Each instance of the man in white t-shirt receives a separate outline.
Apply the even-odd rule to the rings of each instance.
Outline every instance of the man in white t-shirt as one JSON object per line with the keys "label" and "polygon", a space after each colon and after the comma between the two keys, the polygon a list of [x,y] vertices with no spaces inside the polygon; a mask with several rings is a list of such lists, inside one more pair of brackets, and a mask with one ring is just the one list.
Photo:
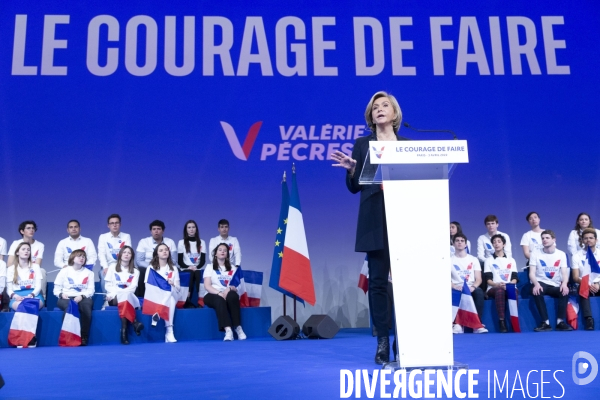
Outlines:
{"label": "man in white t-shirt", "polygon": [[[461,233],[457,233],[454,238],[454,243],[455,253],[451,257],[452,269],[451,279],[453,288],[462,291],[464,281],[466,280],[475,304],[479,318],[482,319],[483,308],[484,304],[484,293],[480,286],[482,282],[482,277],[480,264],[477,258],[467,253],[467,239],[465,235]],[[463,327],[458,324],[454,324],[453,333],[463,333]],[[487,333],[488,331],[485,327],[474,330],[474,333]]]}
{"label": "man in white t-shirt", "polygon": [[97,260],[97,253],[94,245],[91,239],[81,236],[80,231],[80,224],[78,220],[69,220],[67,227],[68,237],[59,242],[56,249],[54,259],[54,265],[58,268],[66,268],[68,265],[68,261],[71,253],[75,250],[80,249],[86,252],[86,268],[92,270]]}
{"label": "man in white t-shirt", "polygon": [[8,251],[8,256],[7,265],[13,265],[15,257],[16,250],[19,244],[23,242],[29,243],[31,248],[31,256],[32,262],[38,264],[40,267],[42,282],[42,296],[46,299],[46,289],[47,285],[46,270],[41,267],[45,248],[44,244],[39,241],[34,239],[34,236],[37,231],[37,224],[31,220],[24,221],[20,224],[18,229],[22,239],[13,241]]}
{"label": "man in white t-shirt", "polygon": [[542,251],[531,254],[529,269],[529,277],[533,287],[532,292],[535,303],[541,318],[541,324],[533,330],[539,332],[551,331],[544,296],[547,295],[558,299],[556,331],[571,331],[572,329],[566,322],[566,312],[568,301],[569,289],[567,285],[569,277],[569,269],[567,263],[566,254],[562,251],[557,249],[555,244],[556,240],[555,233],[551,230],[544,230],[541,234],[541,238],[543,247]]}
{"label": "man in white t-shirt", "polygon": [[7,244],[6,240],[1,237],[0,238],[0,261],[4,261],[4,257],[7,256]]}
{"label": "man in white t-shirt", "polygon": [[223,243],[227,243],[229,247],[230,255],[230,262],[232,265],[239,266],[241,265],[242,255],[240,246],[238,241],[236,237],[229,236],[229,222],[225,219],[221,219],[218,223],[219,236],[210,239],[209,246],[209,255],[208,253],[209,261],[211,265],[213,257],[213,253],[218,244]]}
{"label": "man in white t-shirt", "polygon": [[[597,233],[595,229],[591,228],[585,228],[582,233],[582,239],[586,248],[576,253],[573,257],[572,269],[573,281],[581,285],[583,277],[591,273],[590,261],[587,256],[587,248],[592,248],[596,263],[600,263],[600,250],[596,247],[597,243]],[[593,297],[600,296],[600,276],[594,275],[588,278],[589,289],[587,298],[581,295],[582,291],[581,287],[578,298],[579,303],[585,323],[585,330],[594,330],[594,321],[592,314],[589,297]]]}
{"label": "man in white t-shirt", "polygon": [[152,260],[154,250],[159,244],[164,243],[169,247],[172,261],[175,266],[178,266],[178,255],[177,248],[173,240],[164,236],[165,225],[163,221],[157,220],[153,220],[149,226],[151,236],[140,240],[136,249],[135,261],[140,271],[138,286],[136,290],[136,297],[144,297],[145,291],[145,281],[146,270]]}
{"label": "man in white t-shirt", "polygon": [[512,256],[510,236],[505,233],[498,231],[498,225],[499,227],[498,218],[494,215],[489,215],[485,217],[484,222],[487,230],[486,234],[479,236],[477,243],[477,257],[482,264],[485,262],[485,259],[493,255],[495,250],[494,249],[491,242],[491,237],[497,234],[501,234],[506,240],[506,244],[504,248],[504,251],[508,258]]}
{"label": "man in white t-shirt", "polygon": [[537,212],[531,211],[533,212],[528,213],[526,217],[527,222],[530,224],[531,230],[525,233],[522,237],[520,244],[527,262],[526,266],[528,266],[530,258],[532,253],[536,251],[542,251],[543,247],[541,239],[541,233],[544,229],[540,228],[540,218]]}
{"label": "man in white t-shirt", "polygon": [[[121,217],[117,214],[111,214],[107,220],[107,225],[109,229],[109,232],[100,235],[98,241],[98,257],[101,268],[99,272],[100,283],[102,292],[105,292],[105,276],[110,266],[115,265],[120,251],[125,246],[132,246],[132,242],[129,234],[121,232]],[[108,304],[105,300],[105,306]]]}

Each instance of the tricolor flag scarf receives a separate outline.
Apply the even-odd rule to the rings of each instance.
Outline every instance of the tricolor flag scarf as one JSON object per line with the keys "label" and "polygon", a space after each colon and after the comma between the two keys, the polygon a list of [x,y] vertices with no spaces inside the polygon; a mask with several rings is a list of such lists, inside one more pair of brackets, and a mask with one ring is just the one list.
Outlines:
{"label": "tricolor flag scarf", "polygon": [[68,307],[65,313],[63,322],[59,338],[59,346],[64,347],[75,347],[81,345],[81,336],[80,315],[77,303],[71,299]]}
{"label": "tricolor flag scarf", "polygon": [[29,343],[36,333],[39,311],[39,301],[36,297],[32,299],[28,298],[22,301],[17,308],[12,320],[8,337],[8,344],[11,346],[20,346],[27,347]]}
{"label": "tricolor flag scarf", "polygon": [[134,322],[136,318],[136,314],[135,309],[140,307],[139,299],[131,292],[126,292],[122,291],[122,292],[117,293],[118,309],[120,318],[125,318],[131,322]]}
{"label": "tricolor flag scarf", "polygon": [[521,332],[520,327],[518,313],[518,305],[517,296],[516,285],[511,283],[506,283],[506,289],[508,301],[509,311],[511,322],[514,332]]}
{"label": "tricolor flag scarf", "polygon": [[459,291],[453,288],[452,291],[453,321],[457,324],[475,329],[481,328],[483,327],[478,316],[470,290],[465,280],[463,284],[463,290]]}
{"label": "tricolor flag scarf", "polygon": [[582,277],[579,289],[579,295],[587,299],[589,296],[589,292],[590,282],[594,282],[600,275],[600,267],[595,257],[593,252],[589,246],[588,248],[586,256],[588,266],[584,265],[585,269],[581,268]]}
{"label": "tricolor flag scarf", "polygon": [[263,273],[254,271],[243,271],[240,265],[237,269],[228,285],[231,286],[235,286],[240,299],[240,307],[260,307],[260,302],[262,287]]}
{"label": "tricolor flag scarf", "polygon": [[149,273],[145,291],[142,313],[148,315],[153,315],[157,313],[160,317],[166,321],[169,321],[169,308],[168,303],[171,296],[171,286],[164,277],[163,277],[150,266],[149,267]]}

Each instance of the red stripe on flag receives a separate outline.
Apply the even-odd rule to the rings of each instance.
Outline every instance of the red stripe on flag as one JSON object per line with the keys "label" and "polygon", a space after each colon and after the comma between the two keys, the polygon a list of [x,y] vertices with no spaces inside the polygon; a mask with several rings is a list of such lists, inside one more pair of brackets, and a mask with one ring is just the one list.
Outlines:
{"label": "red stripe on flag", "polygon": [[281,288],[303,299],[308,303],[314,306],[316,299],[314,290],[314,286],[310,264],[310,260],[303,255],[285,246],[281,270],[280,281],[279,283]]}
{"label": "red stripe on flag", "polygon": [[121,318],[125,318],[131,322],[134,322],[135,320],[136,315],[135,310],[129,301],[123,301],[119,303],[118,304],[119,317]]}
{"label": "red stripe on flag", "polygon": [[250,306],[249,298],[247,293],[243,293],[239,300],[240,302],[240,307],[245,308]]}
{"label": "red stripe on flag", "polygon": [[185,301],[178,301],[176,304],[176,308],[179,309],[183,309],[185,304]]}
{"label": "red stripe on flag", "polygon": [[204,307],[204,301],[203,297],[199,297],[198,300],[198,304],[200,307]]}
{"label": "red stripe on flag", "polygon": [[361,273],[359,278],[358,287],[364,291],[365,295],[368,291],[368,277]]}
{"label": "red stripe on flag", "polygon": [[570,302],[567,306],[567,323],[575,330],[579,329],[578,328],[578,321],[577,314],[571,303]]}
{"label": "red stripe on flag", "polygon": [[481,323],[477,314],[466,311],[459,308],[455,321],[458,324],[475,329],[482,328],[483,326]]}
{"label": "red stripe on flag", "polygon": [[520,327],[519,318],[514,316],[511,316],[510,318],[514,333],[515,332],[521,332]]}
{"label": "red stripe on flag", "polygon": [[64,347],[76,347],[81,345],[81,337],[67,331],[61,330],[59,338],[59,346]]}
{"label": "red stripe on flag", "polygon": [[249,307],[260,307],[260,298],[255,298],[249,297]]}
{"label": "red stripe on flag", "polygon": [[581,279],[579,290],[579,295],[587,299],[589,296],[589,279],[590,275],[589,274],[585,276]]}
{"label": "red stripe on flag", "polygon": [[156,313],[163,319],[168,322],[169,318],[169,308],[165,305],[158,304],[151,301],[145,298],[143,305],[143,309],[142,310],[143,314],[149,315],[153,315]]}
{"label": "red stripe on flag", "polygon": [[8,344],[11,346],[21,346],[26,347],[34,336],[34,334],[28,331],[11,329],[8,336]]}

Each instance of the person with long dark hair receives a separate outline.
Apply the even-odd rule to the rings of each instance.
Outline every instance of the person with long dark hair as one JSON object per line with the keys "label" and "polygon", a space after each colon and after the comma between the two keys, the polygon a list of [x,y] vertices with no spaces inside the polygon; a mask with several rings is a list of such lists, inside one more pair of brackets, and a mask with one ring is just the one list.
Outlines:
{"label": "person with long dark hair", "polygon": [[[110,306],[118,306],[118,295],[121,293],[130,293],[134,295],[138,284],[139,276],[139,270],[134,266],[135,254],[133,248],[128,245],[124,245],[119,251],[116,262],[109,266],[105,276],[105,289],[107,293],[106,300]],[[122,344],[129,345],[127,334],[128,319],[122,316],[120,335]],[[132,324],[135,332],[138,337],[145,326],[135,318]]]}
{"label": "person with long dark hair", "polygon": [[390,260],[384,200],[384,193],[381,185],[360,185],[359,181],[369,149],[369,141],[394,141],[407,139],[399,136],[398,132],[402,118],[402,112],[395,97],[385,92],[381,91],[373,95],[367,106],[365,113],[365,119],[371,131],[371,135],[358,138],[354,145],[351,157],[340,151],[332,152],[331,159],[336,162],[333,167],[340,167],[346,170],[346,184],[349,191],[354,194],[360,193],[360,202],[355,247],[355,252],[367,252],[369,271],[369,307],[371,312],[373,323],[377,331],[377,348],[375,358],[376,364],[382,364],[389,361],[390,347],[389,343],[387,286],[390,267]]}
{"label": "person with long dark hair", "polygon": [[194,220],[190,220],[185,223],[183,230],[183,239],[178,241],[178,262],[182,273],[189,273],[190,275],[188,295],[185,304],[184,308],[195,308],[190,299],[193,293],[194,287],[200,294],[200,284],[202,280],[202,270],[205,264],[206,254],[206,246],[204,240],[200,239],[199,229],[197,224]]}
{"label": "person with long dark hair", "polygon": [[171,295],[168,300],[169,314],[169,320],[165,322],[166,327],[165,342],[169,343],[173,343],[177,342],[173,332],[174,315],[180,287],[180,280],[177,268],[174,267],[170,249],[166,243],[159,243],[154,249],[152,258],[150,262],[150,268],[146,269],[144,282],[147,283],[151,267],[156,272],[166,279],[171,287]]}
{"label": "person with long dark hair", "polygon": [[594,228],[593,222],[591,216],[584,212],[577,215],[575,226],[571,232],[568,238],[568,253],[571,259],[576,254],[585,247],[583,240],[582,233],[584,229],[589,228],[593,229],[597,232],[597,236],[600,236],[600,230]]}
{"label": "person with long dark hair", "polygon": [[[460,234],[464,234],[460,223],[456,221],[452,221],[450,224],[450,237],[451,255],[455,255],[455,249],[453,245],[455,236],[460,233]],[[471,254],[471,250],[470,252],[471,246],[470,241],[467,240],[467,245],[466,250],[468,254]]]}
{"label": "person with long dark hair", "polygon": [[218,244],[213,253],[213,259],[211,268],[206,268],[204,272],[204,285],[208,293],[204,297],[204,301],[207,306],[214,309],[217,315],[219,330],[225,332],[224,341],[234,341],[232,327],[234,327],[239,340],[245,340],[246,336],[241,325],[241,317],[239,296],[236,287],[229,284],[238,267],[231,265],[229,257],[229,246],[225,243]]}

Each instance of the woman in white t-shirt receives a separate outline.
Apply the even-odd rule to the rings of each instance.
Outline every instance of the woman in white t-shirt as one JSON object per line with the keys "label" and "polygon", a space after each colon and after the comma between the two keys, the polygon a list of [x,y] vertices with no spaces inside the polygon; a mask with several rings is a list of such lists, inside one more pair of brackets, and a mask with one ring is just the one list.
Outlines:
{"label": "woman in white t-shirt", "polygon": [[[135,266],[134,260],[135,256],[134,249],[130,246],[126,245],[120,249],[116,263],[110,265],[105,276],[105,289],[107,293],[106,298],[109,305],[117,307],[119,302],[118,295],[125,294],[135,297],[135,292],[137,288],[139,279],[139,271]],[[121,317],[121,343],[126,345],[129,344],[127,336],[127,327],[129,320],[125,317]],[[136,335],[140,337],[140,332],[144,329],[144,325],[134,317],[132,324]],[[137,299],[131,299],[133,303],[139,305]]]}
{"label": "woman in white t-shirt", "polygon": [[191,303],[190,299],[195,288],[200,294],[200,284],[202,280],[203,268],[205,264],[206,254],[206,246],[204,240],[200,239],[197,223],[193,219],[185,222],[183,234],[184,239],[178,241],[178,262],[182,273],[190,273],[188,296],[185,303],[184,308],[197,308]]}
{"label": "woman in white t-shirt", "polygon": [[[157,245],[153,252],[153,256],[150,265],[152,269],[165,278],[171,287],[171,295],[168,300],[169,316],[169,321],[165,321],[166,328],[165,341],[167,343],[173,343],[177,342],[173,333],[173,325],[174,315],[180,287],[180,280],[177,268],[175,268],[171,257],[171,253],[168,244],[162,243]],[[150,267],[146,269],[144,282],[147,283],[150,271]],[[146,295],[149,293],[146,290]]]}
{"label": "woman in white t-shirt", "polygon": [[40,302],[40,309],[44,306],[43,298],[41,294],[42,279],[39,265],[31,262],[31,248],[29,243],[23,242],[17,246],[14,256],[14,264],[7,269],[7,293],[10,299],[9,308],[16,311],[19,304],[26,298],[37,298]]}
{"label": "woman in white t-shirt", "polygon": [[241,317],[239,297],[236,287],[229,285],[238,267],[231,265],[229,258],[229,246],[225,243],[221,243],[214,249],[212,266],[205,269],[204,274],[204,285],[208,293],[204,297],[204,303],[209,307],[215,309],[217,316],[220,331],[225,331],[224,341],[230,341],[234,340],[232,326],[234,326],[239,340],[245,340],[246,336],[241,326]]}
{"label": "woman in white t-shirt", "polygon": [[[577,217],[575,227],[571,232],[568,239],[568,253],[571,258],[579,251],[583,249],[584,247],[581,235],[584,229],[589,228],[595,229],[590,215],[586,213],[580,213]],[[600,230],[596,229],[596,232],[599,238],[600,236]],[[600,248],[600,244],[595,247]]]}

